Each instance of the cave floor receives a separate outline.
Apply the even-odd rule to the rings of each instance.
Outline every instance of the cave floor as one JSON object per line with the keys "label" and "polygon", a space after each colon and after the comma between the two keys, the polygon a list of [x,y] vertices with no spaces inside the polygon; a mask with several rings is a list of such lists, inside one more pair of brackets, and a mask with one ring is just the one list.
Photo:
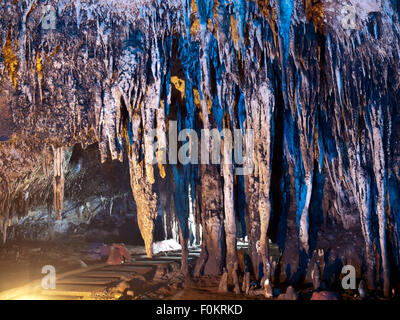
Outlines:
{"label": "cave floor", "polygon": [[[118,266],[109,266],[94,256],[92,251],[93,243],[87,243],[80,241],[59,241],[55,242],[37,242],[9,243],[0,248],[0,299],[44,300],[64,300],[87,299],[107,300],[118,299],[126,300],[149,299],[182,300],[221,300],[264,299],[260,297],[251,297],[229,293],[223,294],[217,293],[220,277],[206,277],[190,279],[185,278],[180,272],[180,251],[157,254],[151,259],[145,258],[145,248],[141,246],[126,246],[132,255],[132,261]],[[54,293],[50,290],[45,292],[41,289],[30,289],[34,286],[40,288],[41,280],[47,275],[42,273],[42,268],[48,265],[54,266],[57,273],[57,289]],[[190,265],[192,269],[199,254],[199,249],[192,249],[190,253]],[[64,278],[58,279],[60,274],[65,275],[72,274]],[[85,294],[90,290],[94,291],[89,295]],[[10,291],[14,297],[9,296]]]}
{"label": "cave floor", "polygon": [[[249,295],[218,292],[220,276],[205,276],[198,278],[185,278],[180,271],[180,251],[175,251],[164,253],[159,253],[149,260],[145,255],[145,246],[126,246],[132,256],[131,261],[115,266],[107,265],[105,260],[101,260],[93,254],[93,243],[86,243],[79,241],[57,242],[36,242],[10,243],[0,248],[0,299],[45,300],[144,300],[266,300],[262,295]],[[48,265],[54,266],[57,272],[57,290],[42,290],[40,281],[47,275],[42,273],[42,268]],[[189,261],[190,268],[193,269],[200,252],[200,248],[192,248],[190,252]],[[308,300],[311,296],[312,290],[308,288],[301,288],[302,298]],[[353,296],[349,295],[341,297],[346,300],[354,300]],[[279,288],[284,292],[286,286]]]}
{"label": "cave floor", "polygon": [[[84,270],[103,263],[93,253],[93,243],[87,243],[79,241],[33,242],[16,242],[8,243],[0,248],[0,298],[3,293],[16,288],[28,285],[41,280],[47,274],[42,274],[42,268],[49,265],[54,267],[57,275],[62,274],[76,270]],[[146,252],[144,246],[127,246],[128,250],[138,255],[142,255]]]}

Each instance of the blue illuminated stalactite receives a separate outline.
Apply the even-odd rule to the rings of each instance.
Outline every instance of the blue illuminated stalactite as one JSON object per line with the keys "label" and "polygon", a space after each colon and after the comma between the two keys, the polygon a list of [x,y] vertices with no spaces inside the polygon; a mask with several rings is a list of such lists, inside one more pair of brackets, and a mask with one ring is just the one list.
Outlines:
{"label": "blue illuminated stalactite", "polygon": [[122,146],[118,138],[117,136],[116,139],[115,138],[118,152],[121,152],[122,148]]}
{"label": "blue illuminated stalactite", "polygon": [[[295,194],[297,206],[296,216],[296,220],[298,227],[300,224],[301,210],[298,209],[304,207],[305,200],[304,184],[304,172],[303,163],[300,151],[300,147],[299,134],[297,126],[297,113],[295,120],[290,109],[287,79],[287,69],[295,67],[292,65],[288,65],[289,54],[290,36],[291,21],[293,8],[293,1],[289,0],[278,0],[279,12],[279,21],[277,22],[279,31],[281,59],[280,63],[280,67],[282,71],[281,85],[284,104],[284,140],[289,154],[293,156],[295,161],[294,167],[295,171],[294,177],[295,181]],[[285,174],[282,187],[284,206],[284,212],[281,213],[283,217],[288,217],[291,200],[291,195],[289,191],[283,188],[290,186],[289,168],[288,157],[284,156],[284,164]],[[285,227],[281,223],[286,223],[286,219],[281,219],[280,234],[278,238],[279,245],[283,247],[285,246],[286,233],[284,231]]]}
{"label": "blue illuminated stalactite", "polygon": [[237,30],[239,38],[239,48],[242,52],[242,56],[243,58],[245,54],[244,41],[244,32],[246,20],[246,7],[247,1],[245,0],[234,0],[234,4],[236,16],[236,18],[238,30]]}
{"label": "blue illuminated stalactite", "polygon": [[[197,87],[200,82],[200,65],[198,57],[199,46],[186,37],[184,38],[180,37],[178,40],[178,57],[182,65],[185,78],[185,106],[179,105],[177,112],[178,132],[184,129],[196,129],[197,110],[194,102],[193,89]],[[185,165],[172,165],[175,184],[175,192],[174,197],[176,210],[184,238],[189,240],[189,231],[188,227],[189,209],[189,185],[190,185],[192,202],[196,199],[198,173],[198,169],[196,165],[189,164]],[[186,114],[183,119],[182,114]],[[180,109],[184,108],[187,110]]]}
{"label": "blue illuminated stalactite", "polygon": [[244,124],[246,120],[247,117],[246,108],[244,96],[244,95],[241,91],[240,95],[240,99],[238,105],[238,114],[240,129],[242,130],[242,134],[244,137]]}
{"label": "blue illuminated stalactite", "polygon": [[184,4],[184,18],[186,29],[186,35],[190,42],[191,34],[190,29],[191,23],[190,19],[191,9],[191,0],[183,0]]}
{"label": "blue illuminated stalactite", "polygon": [[[300,220],[306,203],[307,193],[307,187],[305,183],[305,172],[301,150],[300,143],[300,134],[298,126],[299,116],[301,116],[301,104],[300,104],[298,88],[301,77],[298,78],[299,74],[296,70],[296,76],[294,80],[296,86],[295,90],[297,91],[296,95],[297,99],[292,103],[295,103],[299,112],[294,114],[294,118],[289,106],[285,113],[286,117],[285,124],[285,138],[288,148],[289,153],[293,156],[295,161],[294,166],[295,174],[294,172],[295,184],[296,206],[296,221],[299,228],[300,228]],[[288,67],[292,68],[295,66],[291,65]],[[287,91],[286,95],[289,100]]]}
{"label": "blue illuminated stalactite", "polygon": [[285,67],[289,54],[290,32],[291,23],[293,10],[293,0],[278,0],[279,6],[279,19],[280,17],[279,31],[282,43],[283,63],[283,70],[286,71]]}
{"label": "blue illuminated stalactite", "polygon": [[[330,119],[328,118],[327,114],[326,109],[321,109],[320,118],[320,127],[323,128],[323,133],[321,133],[321,137],[319,141],[321,141],[320,146],[321,147],[322,147],[324,151],[325,152],[320,154],[320,156],[326,155],[328,161],[332,161],[333,159],[338,157],[335,138],[333,134],[332,128],[329,124]],[[321,160],[320,165],[322,165],[322,161]],[[335,106],[331,106],[332,108]],[[323,140],[322,138],[323,135]]]}
{"label": "blue illuminated stalactite", "polygon": [[133,139],[132,124],[129,118],[128,121],[128,126],[127,130],[129,139],[129,145],[132,146],[133,144]]}
{"label": "blue illuminated stalactite", "polygon": [[[166,73],[161,75],[162,79],[161,83],[165,84],[164,85],[163,90],[161,97],[164,97],[164,101],[163,99],[165,110],[165,115],[169,117],[170,110],[170,106],[169,102],[167,98],[169,95],[171,91],[171,78],[172,60],[170,56],[168,60],[167,57],[164,57],[165,61],[164,62],[166,65]],[[163,42],[163,47],[164,51],[166,54],[172,51],[172,44],[173,38],[169,35]]]}
{"label": "blue illuminated stalactite", "polygon": [[[222,75],[225,70],[223,66],[219,63],[218,48],[218,44],[217,40],[213,36],[213,40],[211,44],[210,57],[213,64],[213,70],[214,68],[216,78],[215,78],[217,86],[222,84]],[[223,127],[223,122],[224,110],[222,105],[221,107],[219,100],[217,96],[213,97],[212,106],[213,114],[219,131],[222,131]]]}
{"label": "blue illuminated stalactite", "polygon": [[207,25],[208,19],[212,19],[213,17],[213,12],[214,0],[196,0],[197,4],[198,11],[200,22],[200,24],[205,25]]}
{"label": "blue illuminated stalactite", "polygon": [[[383,185],[384,195],[386,195],[387,191],[387,169],[385,166],[384,170],[384,174],[383,181],[377,181],[377,177],[373,176],[371,184],[372,190],[373,211],[375,215],[373,224],[372,228],[375,230],[374,234],[377,246],[381,255],[383,250],[387,250],[386,245],[383,249],[380,244],[379,237],[383,237],[385,240],[384,242],[386,243],[386,218],[382,222],[384,225],[385,233],[381,235],[379,231],[379,218],[377,215],[377,205],[378,207],[377,198],[377,189],[379,184]],[[371,80],[370,87],[370,99],[365,111],[365,117],[367,124],[367,130],[369,130],[372,138],[373,132],[373,125],[371,121],[371,114],[376,111],[374,109],[380,108],[382,113],[381,101],[376,101],[377,97],[379,96],[379,92],[376,92],[374,85]],[[370,144],[375,144],[372,140]],[[381,130],[381,134],[383,138],[383,134]],[[384,205],[385,210],[387,205]],[[374,151],[372,148],[372,154]],[[373,154],[373,157],[377,156]]]}
{"label": "blue illuminated stalactite", "polygon": [[[189,208],[188,185],[190,176],[189,173],[189,165],[181,166],[174,164],[172,167],[174,177],[175,187],[175,191],[174,196],[176,212],[180,223],[179,225],[181,229],[184,238],[187,239],[189,238],[188,220],[189,216]],[[179,109],[177,115],[178,129],[178,133],[183,129],[183,125]]]}

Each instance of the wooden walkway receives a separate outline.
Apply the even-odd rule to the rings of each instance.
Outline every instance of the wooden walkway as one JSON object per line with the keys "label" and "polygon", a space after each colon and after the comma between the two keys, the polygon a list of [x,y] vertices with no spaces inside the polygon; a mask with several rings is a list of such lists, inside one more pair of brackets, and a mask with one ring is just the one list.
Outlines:
{"label": "wooden walkway", "polygon": [[[163,256],[159,256],[149,259],[143,255],[139,255],[133,256],[131,262],[113,266],[108,265],[104,263],[68,272],[61,275],[56,275],[56,289],[42,289],[41,284],[41,280],[36,281],[25,286],[4,292],[0,292],[0,300],[16,300],[20,299],[24,300],[28,299],[37,300],[61,300],[90,299],[110,288],[114,287],[122,281],[129,281],[137,277],[150,281],[156,277],[167,273],[167,272],[180,267],[180,263],[181,259],[180,252],[171,252]],[[190,250],[189,256],[189,260],[197,258],[200,254],[200,249]]]}

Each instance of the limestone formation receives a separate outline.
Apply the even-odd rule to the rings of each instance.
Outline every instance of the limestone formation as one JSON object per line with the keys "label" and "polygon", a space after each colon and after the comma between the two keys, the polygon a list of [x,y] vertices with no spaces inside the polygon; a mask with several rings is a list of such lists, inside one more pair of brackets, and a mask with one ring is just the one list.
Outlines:
{"label": "limestone formation", "polygon": [[[134,199],[138,226],[149,257],[153,256],[152,247],[158,222],[162,221],[165,236],[181,241],[182,249],[182,273],[189,274],[188,249],[192,239],[201,240],[202,252],[192,274],[220,276],[225,268],[236,293],[240,293],[237,242],[238,234],[248,239],[251,275],[262,286],[265,280],[273,281],[278,270],[280,280],[292,283],[302,282],[317,262],[312,252],[324,252],[319,258],[320,275],[314,270],[315,288],[321,280],[330,284],[347,260],[354,262],[370,290],[382,283],[382,293],[388,297],[399,280],[400,262],[400,144],[400,7],[398,1],[323,0],[319,1],[289,0],[165,0],[97,0],[63,1],[5,0],[0,2],[0,192],[0,226],[3,242],[14,237],[8,231],[30,212],[47,211],[61,220],[67,213],[63,208],[66,202],[75,203],[83,215],[90,196],[101,200],[111,214],[114,210],[113,199],[126,193],[126,183]],[[213,137],[206,134],[202,147],[180,137],[183,130],[191,130],[200,138],[206,129],[219,131],[220,146],[215,146]],[[245,140],[231,152],[226,132],[236,131]],[[203,151],[216,154],[225,163],[193,160]],[[283,253],[275,266],[271,257],[270,243],[276,244]],[[92,165],[96,172],[83,164],[89,157]],[[180,156],[192,159],[181,164]],[[349,6],[357,14],[347,15]],[[253,139],[246,138],[249,131],[254,132]]]}

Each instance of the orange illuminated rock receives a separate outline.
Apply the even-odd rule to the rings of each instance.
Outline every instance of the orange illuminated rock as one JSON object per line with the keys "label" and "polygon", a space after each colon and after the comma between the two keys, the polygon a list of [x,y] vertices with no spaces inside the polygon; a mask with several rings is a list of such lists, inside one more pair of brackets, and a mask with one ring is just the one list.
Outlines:
{"label": "orange illuminated rock", "polygon": [[123,263],[126,261],[130,261],[131,257],[131,256],[129,252],[123,244],[113,244],[109,249],[109,256],[107,262],[107,264],[112,265],[118,265]]}

